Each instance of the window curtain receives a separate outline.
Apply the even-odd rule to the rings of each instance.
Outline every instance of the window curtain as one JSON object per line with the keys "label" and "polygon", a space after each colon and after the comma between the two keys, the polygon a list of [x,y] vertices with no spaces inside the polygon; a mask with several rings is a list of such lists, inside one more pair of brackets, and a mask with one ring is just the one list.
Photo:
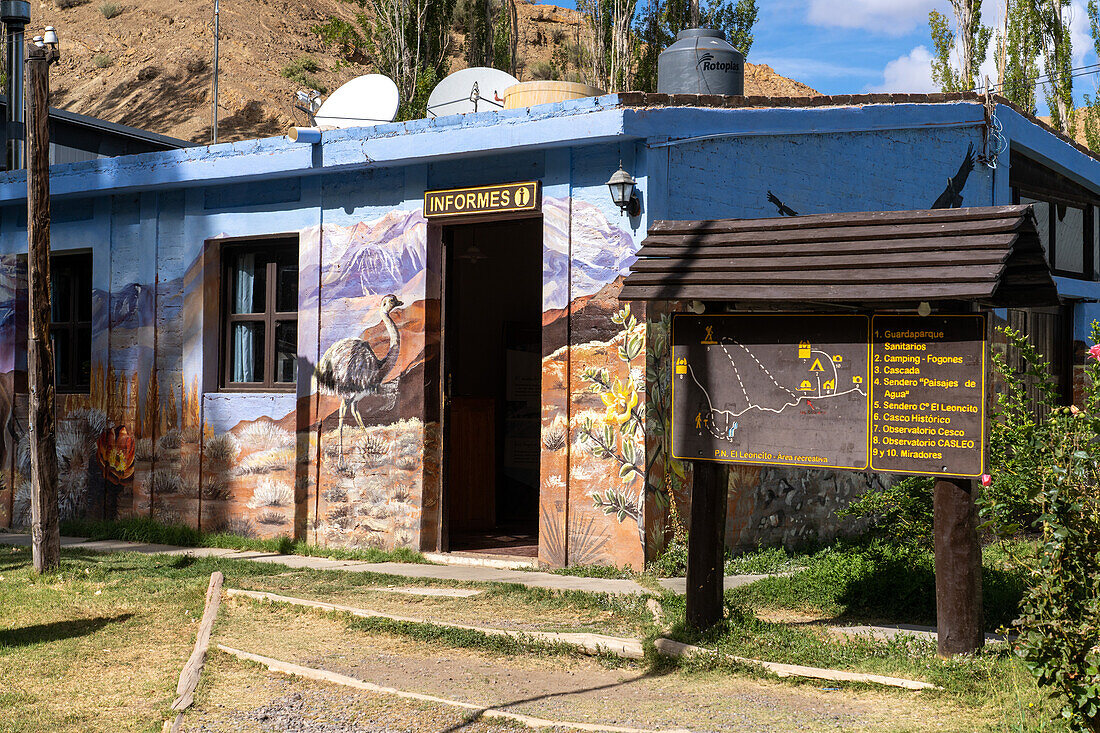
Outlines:
{"label": "window curtain", "polygon": [[[256,382],[253,368],[254,362],[254,340],[253,323],[235,323],[233,335],[234,349],[233,382]],[[240,314],[253,312],[253,299],[255,272],[255,255],[251,253],[238,256],[237,261],[234,312]]]}

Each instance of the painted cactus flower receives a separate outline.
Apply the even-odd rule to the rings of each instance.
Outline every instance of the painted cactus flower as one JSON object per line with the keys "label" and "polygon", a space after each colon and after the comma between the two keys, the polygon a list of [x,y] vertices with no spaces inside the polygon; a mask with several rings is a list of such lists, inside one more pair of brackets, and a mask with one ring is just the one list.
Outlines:
{"label": "painted cactus flower", "polygon": [[1089,348],[1087,353],[1091,358],[1095,360],[1100,361],[1100,343],[1098,343]]}
{"label": "painted cactus flower", "polygon": [[630,380],[624,383],[616,379],[609,391],[600,396],[607,408],[605,415],[606,420],[621,423],[625,422],[631,418],[632,412],[639,402],[638,394]]}
{"label": "painted cactus flower", "polygon": [[118,484],[132,477],[134,472],[135,449],[136,443],[133,437],[124,425],[103,432],[97,442],[97,455],[103,471],[104,478],[109,482]]}

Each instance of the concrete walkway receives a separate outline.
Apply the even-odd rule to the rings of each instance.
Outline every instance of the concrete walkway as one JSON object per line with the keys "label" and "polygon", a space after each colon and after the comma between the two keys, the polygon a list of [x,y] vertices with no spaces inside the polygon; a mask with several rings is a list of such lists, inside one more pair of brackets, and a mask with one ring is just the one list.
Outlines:
{"label": "concrete walkway", "polygon": [[[75,537],[62,537],[62,547],[100,553],[121,552],[134,552],[148,554],[187,555],[195,557],[215,557],[281,564],[288,567],[355,572],[370,572],[397,576],[456,581],[515,583],[530,587],[615,594],[648,594],[653,592],[632,580],[577,577],[541,572],[461,565],[440,565],[386,562],[378,563],[317,557],[203,547],[197,548],[107,540],[93,541]],[[28,546],[31,541],[28,534],[0,533],[0,545]]]}

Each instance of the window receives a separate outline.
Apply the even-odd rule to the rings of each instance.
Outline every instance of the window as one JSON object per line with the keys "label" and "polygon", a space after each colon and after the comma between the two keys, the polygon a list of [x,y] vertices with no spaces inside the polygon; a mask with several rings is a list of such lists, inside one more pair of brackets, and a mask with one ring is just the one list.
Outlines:
{"label": "window", "polygon": [[1094,243],[1097,233],[1096,206],[1099,196],[1092,191],[1030,158],[1013,151],[1010,184],[1016,202],[1033,206],[1041,242],[1053,272],[1058,275],[1083,279],[1093,279],[1097,273],[1097,252]]}
{"label": "window", "polygon": [[89,393],[91,380],[92,258],[90,253],[53,255],[50,260],[51,280],[51,309],[50,336],[54,356],[55,374],[55,388],[58,393]]}
{"label": "window", "polygon": [[245,246],[225,246],[222,255],[224,266],[224,355],[223,388],[237,390],[291,391],[295,388],[297,359],[298,260],[297,242],[293,240],[274,240]]}

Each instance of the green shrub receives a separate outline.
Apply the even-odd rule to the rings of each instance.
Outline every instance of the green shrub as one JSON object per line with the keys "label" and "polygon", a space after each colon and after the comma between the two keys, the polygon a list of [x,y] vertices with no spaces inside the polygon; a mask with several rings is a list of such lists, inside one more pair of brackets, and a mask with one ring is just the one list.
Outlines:
{"label": "green shrub", "polygon": [[[1018,353],[1022,367],[1019,371],[1010,368],[1002,354],[993,351],[992,358],[994,368],[1003,383],[1003,389],[997,396],[990,420],[989,452],[991,485],[980,492],[978,501],[987,528],[1002,536],[1012,536],[1022,529],[1030,529],[1039,517],[1038,497],[1043,466],[1049,462],[1051,447],[1058,438],[1052,432],[1054,425],[1046,416],[1059,405],[1058,388],[1049,363],[1038,353],[1025,335],[1009,327],[1001,328],[1010,348]],[[1029,385],[1034,389],[1038,404],[1029,397]]]}
{"label": "green shrub", "polygon": [[100,53],[95,55],[92,60],[95,67],[102,69],[109,67],[114,64],[112,57],[107,54]]}
{"label": "green shrub", "polygon": [[280,73],[283,77],[294,81],[306,88],[314,89],[323,94],[327,93],[327,87],[312,75],[321,69],[319,62],[308,56],[301,56],[283,68]]}
{"label": "green shrub", "polygon": [[866,492],[846,507],[836,512],[838,517],[866,518],[871,520],[870,534],[892,539],[896,542],[914,543],[920,546],[931,546],[933,535],[933,492],[934,480],[930,477],[914,476],[897,480],[886,490]]}
{"label": "green shrub", "polygon": [[797,562],[794,556],[782,547],[766,547],[735,555],[728,550],[725,562],[725,575],[754,574],[773,574],[792,570]]}
{"label": "green shrub", "polygon": [[[1060,706],[1060,714],[1072,731],[1100,731],[1100,559],[1100,361],[1100,346],[1091,348],[1084,411],[1073,407],[1056,407],[1048,400],[1049,413],[1038,427],[1032,423],[1020,434],[1033,439],[1020,450],[1033,466],[1041,533],[1035,555],[1021,558],[1030,580],[1018,625],[1017,652],[1040,684]],[[1028,406],[1026,396],[1014,390],[1004,402],[1011,415],[1019,416]],[[1092,342],[1100,344],[1100,323],[1092,323]]]}
{"label": "green shrub", "polygon": [[528,66],[529,75],[532,80],[561,80],[561,71],[553,63],[546,61],[536,61]]}
{"label": "green shrub", "polygon": [[99,7],[100,13],[107,19],[111,19],[120,15],[123,11],[123,7],[115,2],[103,2]]}
{"label": "green shrub", "polygon": [[67,9],[87,4],[90,0],[56,0],[57,6],[62,9]]}
{"label": "green shrub", "polygon": [[[332,18],[326,22],[315,25],[311,28],[312,32],[320,36],[323,42],[329,45],[338,47],[345,59],[350,61],[358,59],[364,55],[368,47],[368,43],[356,25],[338,18]],[[364,21],[360,27],[368,27]]]}

